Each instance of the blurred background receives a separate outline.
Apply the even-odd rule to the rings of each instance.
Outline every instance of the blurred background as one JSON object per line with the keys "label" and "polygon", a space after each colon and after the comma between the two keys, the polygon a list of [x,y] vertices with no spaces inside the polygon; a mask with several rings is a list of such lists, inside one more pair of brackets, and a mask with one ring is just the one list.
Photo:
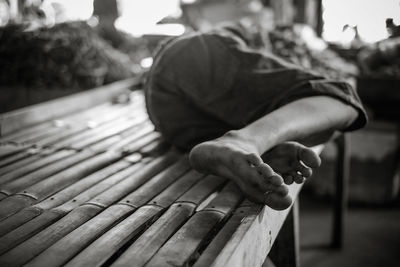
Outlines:
{"label": "blurred background", "polygon": [[145,78],[147,70],[151,67],[154,51],[160,42],[192,31],[209,29],[220,23],[239,22],[250,30],[253,40],[268,43],[273,53],[305,68],[311,69],[329,77],[344,79],[356,87],[369,113],[370,123],[365,129],[349,134],[351,163],[349,192],[350,210],[347,223],[344,251],[336,252],[314,249],[330,238],[314,232],[324,233],[331,216],[327,208],[333,196],[335,159],[337,152],[334,144],[328,144],[322,155],[324,164],[307,183],[302,194],[302,240],[303,248],[302,261],[307,266],[399,266],[396,252],[400,251],[399,197],[400,181],[399,168],[400,134],[400,0],[177,0],[0,0],[0,113],[6,112],[132,77]]}

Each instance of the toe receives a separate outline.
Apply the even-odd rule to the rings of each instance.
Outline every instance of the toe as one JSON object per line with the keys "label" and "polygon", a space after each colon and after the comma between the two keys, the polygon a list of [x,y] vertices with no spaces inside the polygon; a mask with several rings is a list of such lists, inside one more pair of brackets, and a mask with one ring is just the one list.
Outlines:
{"label": "toe", "polygon": [[295,172],[293,175],[294,178],[294,182],[300,184],[304,181],[304,179],[303,175],[299,172]]}
{"label": "toe", "polygon": [[299,158],[305,165],[310,167],[313,168],[318,168],[321,164],[321,160],[319,156],[312,150],[311,149],[304,146],[304,147],[299,150],[298,154]]}
{"label": "toe", "polygon": [[283,176],[283,177],[285,184],[289,185],[293,183],[294,181],[294,179],[292,175],[291,174],[287,174]]}
{"label": "toe", "polygon": [[263,179],[267,182],[277,186],[281,185],[283,182],[283,180],[281,176],[274,172],[272,168],[266,164],[264,163],[257,167],[257,171],[264,177]]}
{"label": "toe", "polygon": [[281,196],[286,196],[289,192],[289,190],[287,186],[285,185],[280,185],[282,186],[275,187],[273,190],[275,193]]}
{"label": "toe", "polygon": [[261,158],[257,155],[253,153],[249,153],[251,154],[247,154],[245,157],[247,161],[250,165],[257,166],[261,165],[263,162]]}
{"label": "toe", "polygon": [[306,166],[300,162],[299,161],[296,167],[298,173],[299,172],[301,173],[303,177],[307,178],[311,177],[312,173],[312,169]]}
{"label": "toe", "polygon": [[265,197],[265,203],[270,207],[273,209],[278,210],[283,210],[289,208],[292,203],[292,198],[288,195],[287,195],[283,197],[277,194],[271,193],[272,194],[267,194]]}
{"label": "toe", "polygon": [[264,192],[253,187],[248,184],[247,184],[242,187],[241,188],[246,197],[250,200],[256,203],[260,203],[265,204],[265,192]]}

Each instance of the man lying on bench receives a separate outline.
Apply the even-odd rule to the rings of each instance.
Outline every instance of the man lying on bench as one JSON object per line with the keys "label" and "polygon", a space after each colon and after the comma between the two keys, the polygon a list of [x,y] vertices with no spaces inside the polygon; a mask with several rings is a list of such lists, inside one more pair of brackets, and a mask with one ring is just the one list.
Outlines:
{"label": "man lying on bench", "polygon": [[225,177],[233,180],[250,200],[265,204],[274,209],[280,210],[288,208],[292,202],[286,184],[301,183],[312,174],[312,170],[320,165],[320,157],[306,146],[313,146],[327,141],[335,131],[351,131],[363,127],[367,121],[366,113],[354,89],[347,83],[326,78],[287,62],[271,54],[266,47],[259,49],[252,48],[243,27],[219,27],[205,33],[192,33],[164,43],[157,53],[147,81],[146,92],[146,103],[150,118],[167,140],[180,149],[190,150],[190,161],[194,168],[201,172]]}

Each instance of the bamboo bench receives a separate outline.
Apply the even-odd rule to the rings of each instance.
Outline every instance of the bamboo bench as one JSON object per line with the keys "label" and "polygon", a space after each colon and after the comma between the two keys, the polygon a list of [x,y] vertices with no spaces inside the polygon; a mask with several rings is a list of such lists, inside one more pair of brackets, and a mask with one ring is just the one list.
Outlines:
{"label": "bamboo bench", "polygon": [[[234,184],[220,177],[203,175],[191,169],[186,155],[165,147],[160,136],[149,121],[145,111],[143,95],[139,90],[132,93],[128,90],[137,81],[126,80],[93,90],[1,115],[0,177],[0,266],[210,266],[261,266],[275,242],[276,251],[271,253],[278,266],[298,266],[298,204],[285,211],[277,211],[247,201]],[[342,217],[345,200],[343,193],[336,209],[336,227],[334,233],[336,245],[340,244]],[[301,185],[290,185],[290,195],[295,199],[301,189]],[[342,160],[340,174],[345,174],[346,162]],[[345,176],[340,181],[346,181]]]}

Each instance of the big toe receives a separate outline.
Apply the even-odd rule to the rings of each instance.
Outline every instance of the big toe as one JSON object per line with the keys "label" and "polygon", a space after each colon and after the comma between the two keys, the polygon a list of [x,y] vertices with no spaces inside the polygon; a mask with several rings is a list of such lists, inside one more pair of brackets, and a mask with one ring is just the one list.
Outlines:
{"label": "big toe", "polygon": [[318,168],[321,164],[321,160],[319,156],[311,149],[306,147],[302,147],[299,152],[299,154],[298,154],[301,161],[307,166],[313,168]]}
{"label": "big toe", "polygon": [[293,201],[291,197],[288,195],[283,196],[275,193],[271,193],[266,196],[266,204],[271,208],[277,210],[282,210],[286,209],[290,207]]}

